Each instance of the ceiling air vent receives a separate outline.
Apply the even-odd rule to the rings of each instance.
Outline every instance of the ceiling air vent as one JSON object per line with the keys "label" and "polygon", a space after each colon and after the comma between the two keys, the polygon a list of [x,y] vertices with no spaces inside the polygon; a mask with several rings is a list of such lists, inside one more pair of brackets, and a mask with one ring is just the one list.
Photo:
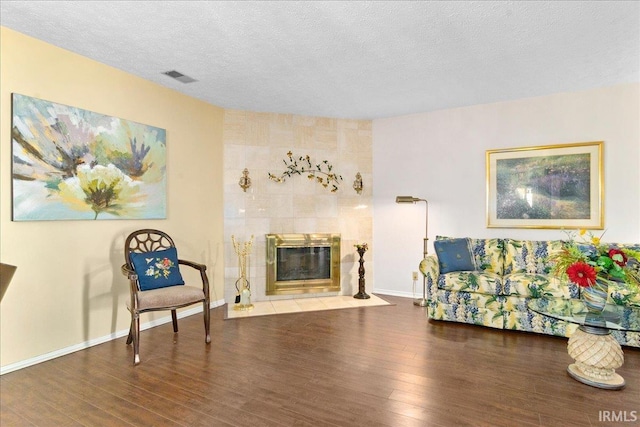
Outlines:
{"label": "ceiling air vent", "polygon": [[177,80],[183,83],[189,83],[197,81],[193,78],[185,75],[177,71],[173,70],[165,72],[161,73],[164,74]]}

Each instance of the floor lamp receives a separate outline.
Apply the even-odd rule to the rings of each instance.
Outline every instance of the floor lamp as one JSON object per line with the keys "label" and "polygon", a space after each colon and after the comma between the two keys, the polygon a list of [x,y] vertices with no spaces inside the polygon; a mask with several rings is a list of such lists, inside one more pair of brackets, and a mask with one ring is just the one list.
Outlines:
{"label": "floor lamp", "polygon": [[[413,197],[414,196],[396,196],[396,203],[414,203],[421,201],[425,202],[426,206],[425,234],[423,252],[423,257],[427,256],[428,248],[427,250],[428,238],[428,204],[427,200]],[[426,295],[426,278],[423,274],[423,295],[422,299],[414,300],[414,305],[422,307],[426,307],[428,303]]]}

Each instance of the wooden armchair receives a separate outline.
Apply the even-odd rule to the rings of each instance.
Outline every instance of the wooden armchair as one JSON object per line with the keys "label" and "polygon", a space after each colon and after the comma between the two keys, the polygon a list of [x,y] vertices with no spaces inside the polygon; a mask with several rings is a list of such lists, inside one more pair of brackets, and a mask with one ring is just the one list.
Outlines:
{"label": "wooden armchair", "polygon": [[[205,265],[186,260],[178,259],[175,244],[171,237],[162,231],[151,229],[141,229],[130,234],[126,239],[124,246],[125,263],[122,267],[123,274],[129,278],[131,299],[127,303],[127,307],[131,314],[131,324],[127,344],[133,343],[134,355],[134,365],[140,363],[139,350],[140,322],[139,317],[141,313],[154,311],[171,310],[174,334],[178,332],[176,309],[198,303],[203,303],[205,331],[205,343],[210,344],[210,307],[209,284]],[[186,286],[180,272],[179,265],[187,266],[199,270],[202,282],[202,288]]]}

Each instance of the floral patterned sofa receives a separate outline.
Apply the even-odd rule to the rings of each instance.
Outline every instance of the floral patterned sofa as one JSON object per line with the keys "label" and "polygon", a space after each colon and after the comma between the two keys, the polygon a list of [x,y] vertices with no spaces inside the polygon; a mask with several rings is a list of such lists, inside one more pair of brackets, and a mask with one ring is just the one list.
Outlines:
{"label": "floral patterned sofa", "polygon": [[[508,329],[568,337],[577,329],[577,325],[538,314],[527,309],[527,303],[531,298],[550,297],[572,299],[579,298],[579,288],[575,284],[559,279],[551,274],[552,264],[549,260],[550,255],[562,248],[563,240],[538,241],[495,238],[491,239],[475,239],[471,238],[455,239],[438,236],[435,241],[436,254],[427,255],[420,265],[420,270],[425,277],[427,287],[428,315],[430,319],[460,322],[502,329]],[[631,291],[622,284],[609,287],[609,303],[640,306],[640,293]],[[468,244],[470,260],[447,259],[446,246],[443,241]],[[612,335],[622,345],[640,347],[640,332],[612,331]],[[637,249],[640,245],[617,245]]]}

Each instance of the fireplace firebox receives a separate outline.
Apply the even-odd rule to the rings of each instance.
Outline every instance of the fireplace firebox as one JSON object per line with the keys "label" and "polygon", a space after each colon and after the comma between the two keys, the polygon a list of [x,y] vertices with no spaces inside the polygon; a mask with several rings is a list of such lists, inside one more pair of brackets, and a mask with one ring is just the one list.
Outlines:
{"label": "fireplace firebox", "polygon": [[266,234],[266,262],[267,268],[266,295],[280,295],[310,293],[335,292],[340,290],[340,234]]}

